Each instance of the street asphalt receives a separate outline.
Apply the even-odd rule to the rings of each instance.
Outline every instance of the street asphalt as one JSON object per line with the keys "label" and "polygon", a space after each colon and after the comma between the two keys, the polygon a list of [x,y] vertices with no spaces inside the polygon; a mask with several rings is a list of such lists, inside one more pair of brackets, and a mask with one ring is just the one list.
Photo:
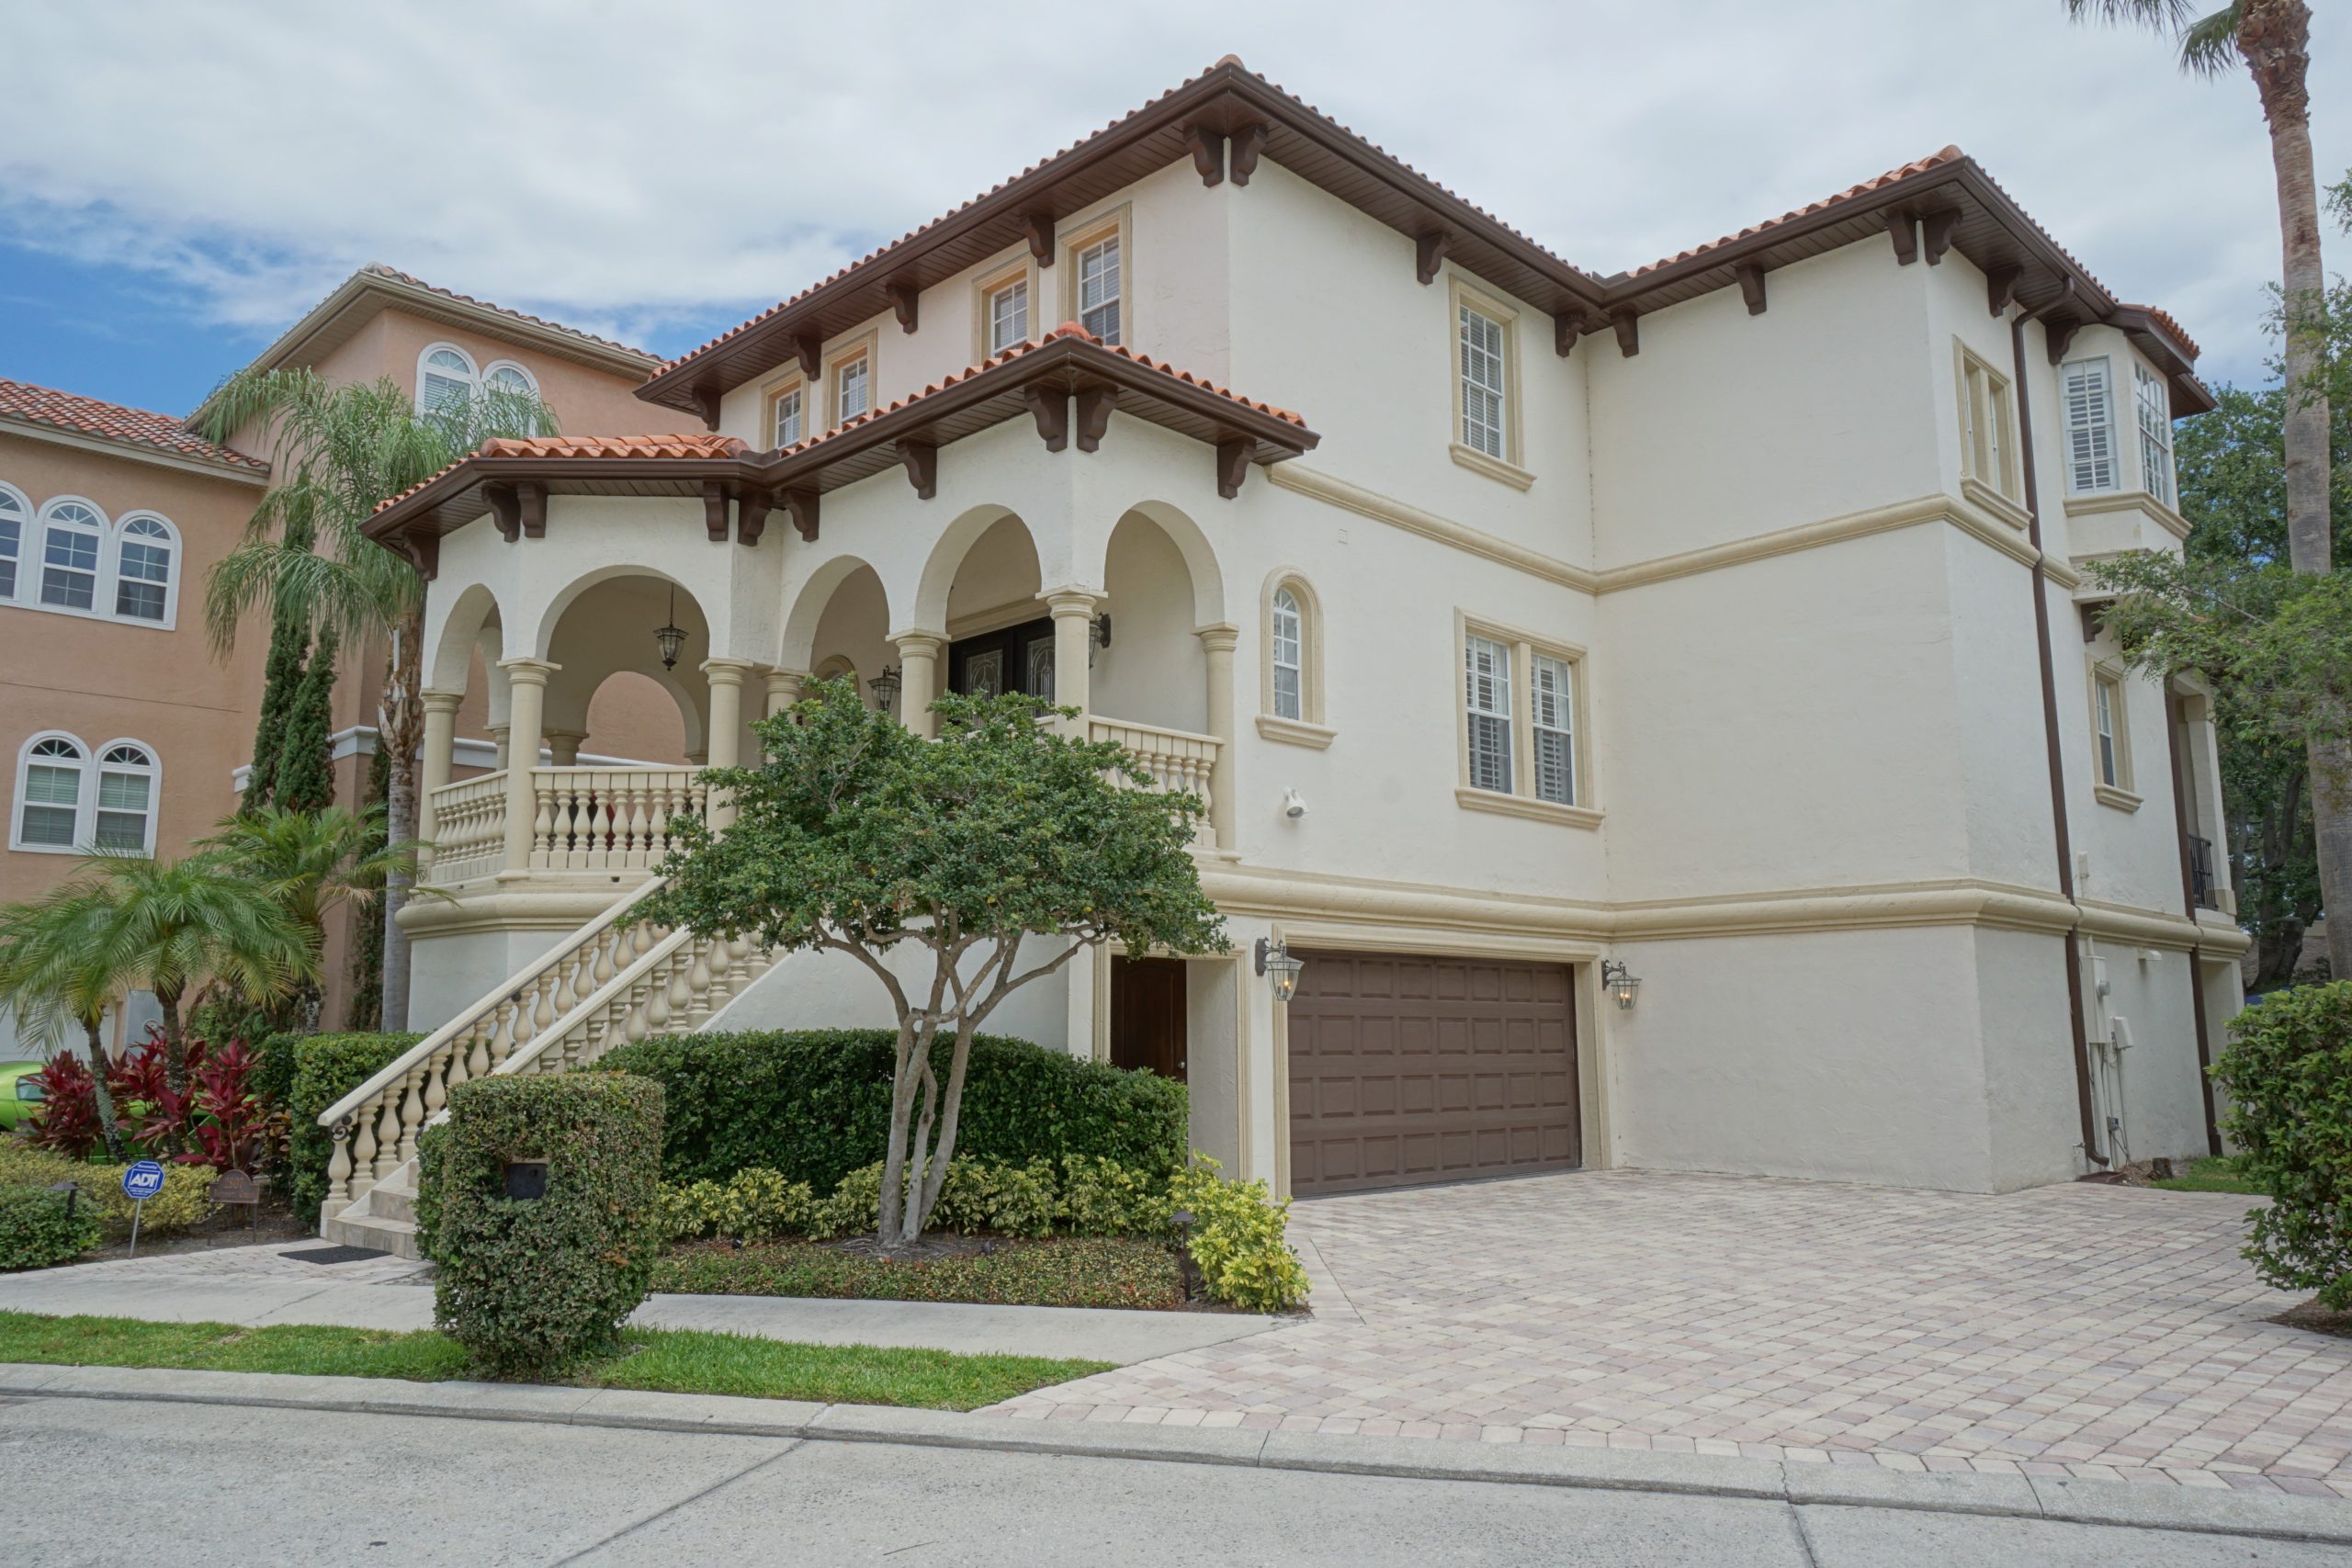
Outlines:
{"label": "street asphalt", "polygon": [[[469,1418],[197,1401],[224,1377],[155,1382],[179,1398],[140,1398],[137,1382],[170,1374],[115,1374],[116,1396],[0,1396],[0,1471],[12,1501],[0,1561],[21,1565],[404,1564],[848,1563],[1094,1565],[1593,1565],[1597,1568],[2344,1568],[2346,1544],[1948,1511],[1913,1500],[1901,1507],[1588,1485],[1440,1479],[1127,1455],[1016,1451],[935,1440],[962,1418],[900,1413],[910,1441],[874,1421],[828,1441],[809,1405],[794,1409],[811,1438],[576,1423],[587,1390],[503,1391],[509,1418]],[[442,1384],[448,1416],[494,1397]],[[664,1395],[614,1406],[616,1423],[656,1413]],[[286,1380],[320,1388],[349,1380]]]}

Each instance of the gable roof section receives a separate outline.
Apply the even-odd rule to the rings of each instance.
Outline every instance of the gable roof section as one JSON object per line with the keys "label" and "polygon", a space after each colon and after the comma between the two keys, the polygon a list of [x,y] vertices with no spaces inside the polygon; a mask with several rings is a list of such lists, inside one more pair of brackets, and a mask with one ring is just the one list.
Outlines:
{"label": "gable roof section", "polygon": [[14,425],[36,427],[25,433],[36,435],[51,433],[126,448],[129,456],[164,458],[226,471],[230,475],[254,482],[266,478],[269,465],[262,459],[202,439],[177,418],[17,380],[0,378],[0,430]]}
{"label": "gable roof section", "polygon": [[[715,420],[717,397],[792,359],[803,336],[824,341],[888,310],[892,288],[925,288],[1025,242],[1031,219],[1061,220],[1163,167],[1193,157],[1193,133],[1261,132],[1261,155],[1410,237],[1443,234],[1446,257],[1488,283],[1555,316],[1564,342],[1610,327],[1611,317],[1648,313],[1738,282],[1742,266],[1769,270],[1887,232],[1892,220],[1948,221],[1930,251],[1956,250],[1984,271],[2018,267],[2013,297],[2029,310],[2052,305],[2071,288],[2074,298],[2057,310],[2080,321],[2110,321],[2122,305],[1966,154],[1951,145],[1817,202],[1634,270],[1604,276],[1583,271],[1227,56],[1206,71],[1093,134],[667,365],[639,389],[639,397]],[[2210,407],[2211,397],[2185,368],[2173,375],[2177,413]],[[2174,355],[2195,346],[2174,326]]]}
{"label": "gable roof section", "polygon": [[1217,448],[1219,457],[1268,466],[1313,448],[1320,437],[1294,412],[1253,400],[1133,351],[1102,344],[1077,323],[1068,323],[881,409],[861,415],[790,447],[761,454],[727,436],[555,437],[494,442],[379,508],[364,530],[372,538],[401,546],[429,572],[429,541],[462,526],[493,506],[486,489],[529,482],[549,494],[708,495],[772,499],[791,491],[817,496],[901,465],[915,468],[908,448],[934,450],[1012,420],[1031,417],[1052,450],[1075,439],[1081,450],[1092,450],[1113,409]]}

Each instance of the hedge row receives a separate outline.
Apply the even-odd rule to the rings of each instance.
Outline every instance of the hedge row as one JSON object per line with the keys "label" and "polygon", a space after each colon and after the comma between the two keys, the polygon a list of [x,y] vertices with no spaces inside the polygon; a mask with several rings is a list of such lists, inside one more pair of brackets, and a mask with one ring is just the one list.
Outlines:
{"label": "hedge row", "polygon": [[262,1090],[288,1108],[290,1121],[288,1194],[295,1214],[306,1221],[311,1219],[325,1198],[333,1142],[330,1129],[318,1125],[319,1115],[376,1074],[424,1037],[416,1033],[344,1033],[310,1035],[280,1034],[268,1037],[262,1045],[262,1067],[257,1077]]}
{"label": "hedge row", "polygon": [[[612,1050],[591,1069],[635,1074],[659,1081],[665,1093],[662,1175],[669,1182],[725,1181],[741,1169],[763,1168],[829,1194],[850,1174],[874,1162],[887,1145],[895,1034],[884,1029],[691,1034],[657,1037]],[[973,1160],[1017,1166],[1091,1156],[1164,1179],[1183,1167],[1188,1150],[1188,1103],[1184,1086],[1148,1072],[1127,1071],[1005,1037],[980,1035],[972,1043],[956,1153]],[[934,1059],[942,1078],[947,1071],[949,1046],[942,1043]]]}

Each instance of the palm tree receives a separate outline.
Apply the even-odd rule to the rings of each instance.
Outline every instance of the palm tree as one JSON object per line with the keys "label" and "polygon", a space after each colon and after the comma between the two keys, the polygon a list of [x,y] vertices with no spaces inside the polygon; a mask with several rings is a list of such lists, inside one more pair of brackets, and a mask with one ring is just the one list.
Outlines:
{"label": "palm tree", "polygon": [[122,977],[105,962],[100,936],[114,912],[107,890],[68,885],[36,901],[0,908],[0,1000],[14,1009],[24,1035],[44,1051],[56,1047],[66,1029],[76,1025],[84,1031],[98,1122],[110,1157],[120,1161],[124,1153],[123,1137],[107,1080],[109,1060],[102,1029],[107,1014],[123,996]]}
{"label": "palm tree", "polygon": [[[2299,573],[2324,575],[2331,571],[2329,411],[2325,378],[2326,341],[2319,195],[2309,129],[2308,49],[2311,12],[2304,0],[2242,0],[2200,17],[2188,0],[2064,0],[2071,18],[2143,27],[2178,39],[2182,69],[2207,78],[2218,77],[2242,58],[2252,77],[2268,126],[2282,233],[2282,299],[2285,333],[2285,479],[2290,564]],[[2327,921],[2331,970],[2336,976],[2352,976],[2352,752],[2343,743],[2314,739],[2308,744],[2323,908],[2335,917]]]}
{"label": "palm tree", "polygon": [[[372,907],[394,873],[414,872],[415,845],[392,847],[383,842],[383,809],[373,806],[359,813],[335,806],[311,812],[268,807],[223,818],[217,832],[200,844],[262,886],[322,948],[328,917],[345,903]],[[316,1032],[322,996],[317,984],[305,983],[296,992],[304,1032]]]}
{"label": "palm tree", "polygon": [[[423,411],[390,379],[333,386],[308,368],[243,372],[231,378],[211,400],[200,433],[219,441],[243,428],[261,428],[271,445],[274,484],[255,507],[243,543],[212,568],[208,581],[207,624],[216,650],[226,653],[249,613],[262,611],[338,634],[347,645],[381,636],[388,647],[379,717],[379,740],[391,758],[386,828],[390,844],[412,845],[417,820],[415,760],[421,738],[422,582],[408,561],[366,537],[361,530],[380,502],[416,485],[495,436],[553,434],[554,419],[537,398],[490,386],[469,400]],[[396,920],[413,876],[409,866],[394,866],[384,891],[383,1028],[397,1031],[406,1023],[410,948]]]}

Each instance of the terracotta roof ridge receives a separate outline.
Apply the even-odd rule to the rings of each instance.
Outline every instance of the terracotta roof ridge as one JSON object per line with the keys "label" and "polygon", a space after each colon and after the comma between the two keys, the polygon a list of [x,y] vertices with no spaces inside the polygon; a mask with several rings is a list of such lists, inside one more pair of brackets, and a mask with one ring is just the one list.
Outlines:
{"label": "terracotta roof ridge", "polygon": [[752,448],[738,438],[712,434],[693,433],[671,434],[494,437],[401,491],[379,502],[370,514],[379,514],[478,458],[539,457],[691,460],[737,457],[748,454]]}
{"label": "terracotta roof ridge", "polygon": [[1947,144],[1938,151],[1849,186],[1831,195],[1749,225],[1732,232],[1619,274],[1610,282],[1638,280],[1664,268],[1752,237],[1839,205],[1875,193],[1899,182],[1939,167],[1971,161],[1957,144]]}
{"label": "terracotta roof ridge", "polygon": [[557,332],[596,346],[638,357],[651,365],[659,364],[660,356],[653,352],[597,335],[578,328],[438,286],[387,264],[370,263],[360,268],[360,272],[412,286],[450,300],[490,311],[524,323]]}
{"label": "terracotta roof ridge", "polygon": [[180,417],[13,378],[0,378],[0,416],[130,445],[148,446],[198,460],[266,474],[269,466],[266,460],[206,439],[189,429]]}

